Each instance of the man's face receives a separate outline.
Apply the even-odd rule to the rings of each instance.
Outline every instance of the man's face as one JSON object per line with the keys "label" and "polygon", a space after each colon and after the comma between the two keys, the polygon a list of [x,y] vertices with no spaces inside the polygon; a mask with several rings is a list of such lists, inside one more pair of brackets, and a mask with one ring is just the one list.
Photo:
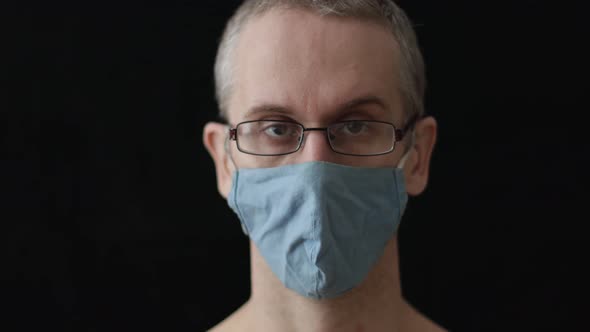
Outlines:
{"label": "man's face", "polygon": [[[375,23],[350,18],[324,17],[302,10],[272,10],[247,22],[241,34],[232,60],[235,65],[233,90],[229,104],[229,120],[232,127],[243,121],[267,119],[296,121],[307,127],[324,127],[334,122],[346,120],[376,120],[390,122],[401,128],[405,122],[402,110],[402,100],[399,93],[397,44],[392,34],[386,28]],[[366,157],[341,155],[332,151],[323,131],[305,132],[305,140],[300,150],[292,154],[278,157],[264,157],[245,154],[238,151],[235,142],[230,141],[230,152],[237,167],[248,168],[272,166],[310,161],[325,161],[354,166],[367,166],[372,167],[395,166],[404,151],[403,143],[398,143],[394,152],[386,155]]]}

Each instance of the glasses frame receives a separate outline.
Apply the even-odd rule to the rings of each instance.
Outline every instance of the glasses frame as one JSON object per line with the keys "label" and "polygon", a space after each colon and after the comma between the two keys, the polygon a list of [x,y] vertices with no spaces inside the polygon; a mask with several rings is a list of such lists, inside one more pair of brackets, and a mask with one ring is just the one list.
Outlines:
{"label": "glasses frame", "polygon": [[[229,128],[229,140],[236,141],[236,146],[239,151],[246,154],[258,156],[280,156],[294,153],[300,150],[305,136],[305,132],[310,131],[324,131],[331,150],[336,153],[343,155],[348,155],[352,156],[365,157],[375,156],[387,154],[393,152],[396,146],[396,143],[402,141],[410,129],[419,120],[419,116],[416,114],[410,119],[402,129],[397,129],[393,123],[375,120],[352,120],[335,122],[326,127],[315,127],[307,128],[299,122],[287,120],[252,120],[240,122],[233,128]],[[391,149],[385,152],[370,154],[362,154],[364,155],[345,153],[336,151],[328,134],[328,130],[331,126],[344,123],[354,122],[359,121],[387,124],[392,126],[394,130],[394,140]],[[277,154],[259,154],[241,150],[237,134],[238,127],[243,124],[256,122],[260,122],[262,121],[284,123],[288,123],[298,125],[302,130],[297,147],[295,150],[289,152]]]}

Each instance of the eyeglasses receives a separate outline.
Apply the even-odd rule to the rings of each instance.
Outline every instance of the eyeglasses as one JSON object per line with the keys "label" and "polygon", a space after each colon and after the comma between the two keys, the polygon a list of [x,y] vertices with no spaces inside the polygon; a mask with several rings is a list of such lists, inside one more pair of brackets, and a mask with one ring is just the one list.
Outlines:
{"label": "eyeglasses", "polygon": [[409,128],[418,119],[414,116],[403,129],[396,129],[394,125],[387,122],[367,120],[353,120],[334,123],[326,127],[314,128],[306,128],[301,124],[293,121],[275,120],[258,120],[241,122],[229,130],[229,139],[236,141],[238,150],[247,154],[262,156],[276,156],[294,153],[300,149],[303,141],[305,132],[310,131],[325,131],[330,147],[334,152],[346,155],[359,156],[372,156],[386,154],[393,151],[397,142],[401,141]]}

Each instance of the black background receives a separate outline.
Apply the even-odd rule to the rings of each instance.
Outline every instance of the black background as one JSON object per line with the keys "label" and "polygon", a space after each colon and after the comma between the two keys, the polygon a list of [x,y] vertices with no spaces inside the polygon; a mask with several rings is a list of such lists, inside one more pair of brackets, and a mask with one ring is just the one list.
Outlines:
{"label": "black background", "polygon": [[[0,216],[2,260],[0,267],[0,322],[7,324],[3,331],[53,330],[58,331],[202,331],[223,319],[247,299],[249,292],[248,244],[233,214],[217,192],[213,164],[200,142],[205,121],[216,120],[217,108],[213,97],[212,68],[219,35],[239,1],[53,2],[22,2],[15,5],[1,4],[4,97],[1,112]],[[586,175],[588,156],[585,125],[587,80],[585,46],[589,35],[582,3],[538,1],[398,1],[414,21],[427,64],[429,85],[426,102],[427,112],[437,118],[440,130],[427,192],[411,201],[399,232],[403,289],[407,300],[451,331],[588,331],[581,318],[587,309],[582,270],[588,264]]]}

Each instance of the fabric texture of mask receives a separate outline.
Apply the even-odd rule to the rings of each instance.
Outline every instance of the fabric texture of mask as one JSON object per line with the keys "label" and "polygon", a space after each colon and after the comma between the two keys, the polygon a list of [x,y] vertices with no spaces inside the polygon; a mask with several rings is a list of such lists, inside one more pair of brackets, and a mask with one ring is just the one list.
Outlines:
{"label": "fabric texture of mask", "polygon": [[284,285],[302,295],[316,299],[336,297],[361,283],[382,254],[386,245],[397,229],[407,203],[402,168],[368,168],[354,167],[318,161],[304,163],[268,168],[240,169],[235,172],[228,202],[241,221],[244,231],[254,243],[269,266]]}

